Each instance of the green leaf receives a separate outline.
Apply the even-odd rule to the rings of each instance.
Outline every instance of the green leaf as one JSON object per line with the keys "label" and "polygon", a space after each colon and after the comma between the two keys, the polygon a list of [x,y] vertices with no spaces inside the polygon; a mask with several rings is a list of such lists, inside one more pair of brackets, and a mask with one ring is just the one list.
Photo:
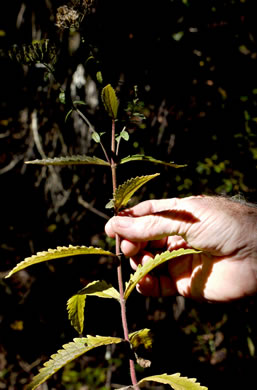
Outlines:
{"label": "green leaf", "polygon": [[208,390],[207,387],[203,386],[196,382],[196,379],[194,378],[181,377],[179,372],[175,374],[169,375],[166,374],[158,375],[151,376],[144,378],[138,382],[139,387],[140,386],[146,382],[151,381],[170,385],[171,388],[175,390]]}
{"label": "green leaf", "polygon": [[80,290],[77,294],[82,295],[90,295],[99,297],[104,298],[113,298],[119,301],[120,301],[120,295],[118,291],[110,284],[109,284],[105,281],[94,281],[90,283],[87,286]]}
{"label": "green leaf", "polygon": [[39,263],[55,259],[60,258],[68,257],[78,255],[87,255],[87,254],[91,255],[95,254],[102,255],[115,256],[115,254],[100,248],[81,246],[75,246],[69,245],[69,247],[58,247],[55,249],[48,249],[48,251],[38,252],[37,254],[27,258],[23,261],[16,265],[16,267],[12,269],[6,277],[9,277],[15,273],[29,266]]}
{"label": "green leaf", "polygon": [[151,162],[155,164],[160,164],[176,168],[179,168],[186,167],[186,165],[179,165],[172,162],[167,162],[156,159],[150,156],[140,155],[142,154],[135,154],[137,155],[128,156],[120,160],[120,164],[123,164],[128,162],[137,161],[142,161]]}
{"label": "green leaf", "polygon": [[117,114],[119,103],[115,92],[113,88],[110,84],[107,84],[102,90],[101,96],[105,109],[110,117],[112,117],[112,119],[116,119],[117,118]]}
{"label": "green leaf", "polygon": [[92,134],[92,138],[96,143],[100,143],[100,136],[95,130]]}
{"label": "green leaf", "polygon": [[102,84],[103,83],[103,79],[101,71],[97,71],[96,76],[96,78],[99,84]]}
{"label": "green leaf", "polygon": [[80,295],[76,294],[69,299],[67,303],[68,317],[71,323],[74,328],[79,334],[80,336],[83,332],[84,326],[84,312],[86,297],[85,295]]}
{"label": "green leaf", "polygon": [[95,348],[100,346],[119,343],[124,340],[120,338],[110,337],[95,336],[97,337],[89,336],[83,338],[76,338],[71,342],[67,344],[63,345],[63,349],[59,350],[56,354],[52,355],[50,360],[44,363],[44,367],[40,369],[39,374],[35,376],[30,384],[28,385],[27,390],[32,390],[36,389],[39,385],[43,383],[48,379],[61,368],[70,362],[87,352]]}
{"label": "green leaf", "polygon": [[96,165],[109,166],[109,163],[104,160],[101,159],[94,156],[92,157],[87,156],[83,155],[74,155],[76,156],[63,157],[59,157],[42,159],[38,159],[31,161],[27,161],[26,164],[30,164],[49,165],[61,166],[68,165],[89,165],[87,164]]}
{"label": "green leaf", "polygon": [[63,104],[65,104],[66,100],[65,93],[66,92],[62,91],[59,93],[59,101]]}
{"label": "green leaf", "polygon": [[79,100],[77,101],[73,101],[73,104],[84,105],[86,105],[86,102]]}
{"label": "green leaf", "polygon": [[88,295],[95,296],[103,298],[113,298],[120,301],[120,295],[118,291],[113,287],[109,284],[104,281],[95,281],[90,283],[76,294],[69,299],[67,304],[68,314],[69,319],[72,325],[79,334],[83,334],[84,324],[84,311],[86,298]]}
{"label": "green leaf", "polygon": [[165,262],[172,259],[176,258],[180,256],[191,254],[199,253],[201,252],[193,249],[185,249],[181,248],[181,249],[171,251],[166,251],[160,254],[158,254],[151,260],[145,263],[142,267],[140,264],[137,268],[136,272],[132,275],[131,275],[130,279],[126,284],[126,288],[124,293],[124,297],[126,300],[136,286],[139,281],[146,275],[155,268]]}
{"label": "green leaf", "polygon": [[109,209],[114,208],[114,201],[112,198],[105,206],[106,209]]}
{"label": "green leaf", "polygon": [[116,141],[119,141],[121,138],[125,140],[126,141],[130,140],[129,139],[129,133],[124,129],[123,129],[120,134],[116,137]]}
{"label": "green leaf", "polygon": [[135,354],[136,360],[139,365],[144,368],[150,367],[151,363],[151,361],[145,358],[147,353],[151,352],[152,348],[153,339],[153,335],[149,329],[141,329],[143,330],[136,331],[130,334],[129,335],[129,340],[132,346],[134,354]]}
{"label": "green leaf", "polygon": [[152,348],[153,337],[151,332],[150,329],[149,329],[146,328],[141,330],[133,332],[134,333],[129,334],[129,338],[130,342],[135,350],[137,350],[140,345],[143,345],[146,350],[147,348],[147,350]]}
{"label": "green leaf", "polygon": [[158,173],[156,174],[150,175],[133,178],[130,179],[118,187],[114,193],[113,202],[115,210],[117,211],[123,207],[125,207],[133,195],[139,188],[152,179],[158,176],[160,174]]}

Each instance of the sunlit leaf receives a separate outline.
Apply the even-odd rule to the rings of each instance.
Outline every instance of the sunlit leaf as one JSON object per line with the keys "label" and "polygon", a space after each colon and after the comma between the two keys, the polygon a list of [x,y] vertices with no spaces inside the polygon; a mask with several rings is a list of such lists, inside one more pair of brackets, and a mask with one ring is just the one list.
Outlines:
{"label": "sunlit leaf", "polygon": [[137,155],[128,156],[120,160],[120,164],[123,164],[129,162],[136,161],[140,161],[151,162],[155,164],[160,164],[176,168],[181,168],[187,166],[185,165],[179,165],[172,162],[167,162],[156,159],[150,156],[140,155],[142,154],[135,154]]}
{"label": "sunlit leaf", "polygon": [[[152,179],[158,176],[160,174],[158,173],[155,174],[133,178],[130,179],[118,187],[114,194],[113,200],[113,204],[116,211],[117,211],[123,207],[125,207],[133,195],[139,188]],[[108,208],[111,208],[111,203],[109,202],[110,203],[110,207]]]}
{"label": "sunlit leaf", "polygon": [[130,294],[136,286],[139,281],[146,275],[155,268],[165,262],[169,260],[174,259],[180,256],[191,254],[199,253],[201,252],[193,249],[185,249],[181,248],[181,249],[170,251],[166,251],[162,253],[157,255],[151,260],[145,263],[142,267],[140,264],[137,268],[136,272],[132,275],[131,275],[130,279],[126,284],[126,288],[124,294],[124,298],[127,299]]}
{"label": "sunlit leaf", "polygon": [[113,298],[119,301],[120,301],[120,295],[118,291],[110,284],[109,284],[105,281],[92,281],[94,282],[88,284],[87,286],[80,290],[77,294],[82,295],[90,295],[99,297],[104,298]]}
{"label": "sunlit leaf", "polygon": [[17,264],[15,268],[12,269],[6,277],[9,277],[15,273],[29,266],[39,263],[59,258],[63,258],[78,255],[94,255],[92,254],[102,255],[115,256],[115,254],[101,248],[90,247],[82,246],[74,246],[70,245],[69,247],[58,247],[55,249],[48,249],[48,251],[38,252],[37,254],[27,258],[23,261]]}
{"label": "sunlit leaf", "polygon": [[[150,352],[152,348],[153,339],[153,335],[150,330],[146,328],[129,334],[129,339],[131,344],[138,364],[143,368],[150,367],[151,363],[151,361],[147,359],[145,359],[145,351]],[[143,355],[144,357],[141,356]]]}
{"label": "sunlit leaf", "polygon": [[108,115],[114,119],[116,119],[118,110],[119,102],[117,98],[116,94],[113,88],[109,83],[108,85],[103,88],[102,91],[101,96],[106,112],[107,110]]}
{"label": "sunlit leaf", "polygon": [[203,386],[196,382],[196,379],[194,378],[181,377],[179,372],[175,374],[169,375],[166,374],[150,376],[143,379],[139,381],[138,385],[140,386],[146,382],[151,381],[152,381],[165,384],[170,385],[171,388],[175,390],[208,390],[207,387]]}
{"label": "sunlit leaf", "polygon": [[104,281],[95,281],[90,283],[76,294],[69,299],[67,304],[68,314],[70,320],[72,325],[80,335],[83,333],[84,325],[84,311],[86,299],[87,296],[95,296],[103,298],[113,298],[119,301],[120,299],[120,295],[118,291],[111,285]]}
{"label": "sunlit leaf", "polygon": [[68,317],[71,323],[74,328],[80,335],[83,333],[84,325],[84,312],[86,297],[86,295],[81,295],[75,294],[77,295],[74,295],[69,299],[67,303]]}
{"label": "sunlit leaf", "polygon": [[98,165],[109,166],[109,163],[106,161],[96,157],[95,156],[91,157],[83,155],[73,155],[75,156],[62,157],[58,157],[42,159],[38,159],[30,161],[27,161],[26,164],[30,164],[49,165],[63,166],[66,165]]}
{"label": "sunlit leaf", "polygon": [[40,369],[39,374],[34,377],[32,381],[25,390],[32,390],[36,389],[39,385],[43,383],[48,379],[61,368],[70,362],[87,352],[95,348],[100,346],[119,343],[123,341],[123,339],[114,337],[88,336],[84,338],[76,338],[71,342],[62,346],[63,349],[59,350],[56,354],[52,355],[50,360],[44,363],[44,367]]}
{"label": "sunlit leaf", "polygon": [[152,347],[153,337],[151,332],[150,329],[149,329],[146,328],[141,330],[133,332],[134,333],[129,334],[129,339],[134,349],[136,349],[140,346],[138,345],[144,345],[144,348],[147,349],[151,349]]}

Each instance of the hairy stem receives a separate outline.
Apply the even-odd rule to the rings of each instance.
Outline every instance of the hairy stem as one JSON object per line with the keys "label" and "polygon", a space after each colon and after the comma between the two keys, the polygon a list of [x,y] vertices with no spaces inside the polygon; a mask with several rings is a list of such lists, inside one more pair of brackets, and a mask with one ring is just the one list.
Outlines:
{"label": "hairy stem", "polygon": [[[121,259],[120,244],[120,237],[116,234],[115,238],[116,246],[116,254],[119,260],[119,264],[117,270],[118,283],[120,296],[121,314],[122,324],[124,335],[125,340],[129,343],[129,336],[127,320],[126,313],[126,301],[124,298],[124,293],[122,273]],[[111,160],[112,179],[113,189],[114,193],[117,187],[116,168],[116,164],[113,158],[115,151],[115,120],[112,120],[112,126],[111,149],[112,153]],[[134,360],[129,359],[130,371],[130,375],[132,383],[135,390],[139,390],[137,383]]]}

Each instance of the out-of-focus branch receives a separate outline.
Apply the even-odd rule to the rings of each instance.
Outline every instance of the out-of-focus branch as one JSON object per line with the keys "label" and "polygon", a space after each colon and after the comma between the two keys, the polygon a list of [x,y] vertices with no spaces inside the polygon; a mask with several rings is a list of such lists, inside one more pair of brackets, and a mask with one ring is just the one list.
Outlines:
{"label": "out-of-focus branch", "polygon": [[78,198],[78,203],[80,204],[87,209],[99,216],[107,220],[109,220],[110,217],[106,214],[95,208],[83,199],[81,195],[79,195]]}

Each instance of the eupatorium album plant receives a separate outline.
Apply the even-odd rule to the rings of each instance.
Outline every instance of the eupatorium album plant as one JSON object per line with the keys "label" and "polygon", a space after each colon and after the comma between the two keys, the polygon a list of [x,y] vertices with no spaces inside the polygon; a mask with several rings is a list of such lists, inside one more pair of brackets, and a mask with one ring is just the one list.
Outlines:
{"label": "eupatorium album plant", "polygon": [[[192,249],[182,249],[164,252],[156,255],[154,259],[141,266],[131,275],[129,280],[124,284],[122,276],[122,260],[120,252],[120,238],[116,235],[115,242],[116,249],[114,253],[103,249],[90,246],[79,246],[59,247],[42,252],[25,259],[9,272],[8,277],[25,268],[35,264],[60,258],[66,258],[72,256],[86,255],[90,256],[104,255],[114,259],[117,270],[117,288],[103,280],[95,280],[88,284],[69,299],[67,304],[68,316],[71,324],[78,333],[79,337],[66,344],[54,354],[50,358],[28,386],[27,390],[35,389],[68,363],[91,350],[100,346],[121,343],[127,343],[130,347],[130,353],[128,353],[128,365],[130,369],[131,384],[122,389],[136,389],[143,388],[146,382],[153,381],[168,385],[175,390],[203,390],[208,388],[202,386],[193,379],[183,377],[178,373],[169,374],[163,373],[157,373],[153,376],[144,377],[138,380],[136,376],[135,361],[139,362],[136,350],[139,344],[148,349],[152,343],[150,329],[144,329],[129,333],[126,314],[126,303],[138,282],[151,271],[163,263],[183,255],[197,252]],[[113,199],[107,203],[106,208],[112,208],[115,214],[119,213],[126,206],[133,195],[139,188],[157,177],[160,173],[132,178],[121,184],[117,184],[116,171],[118,166],[135,161],[147,161],[155,165],[162,164],[176,168],[181,167],[173,163],[158,160],[153,157],[138,154],[118,159],[119,145],[122,139],[128,141],[129,135],[124,128],[118,135],[116,132],[119,102],[113,87],[109,84],[102,89],[101,97],[106,111],[110,118],[110,147],[107,151],[101,140],[101,135],[89,124],[93,140],[100,145],[104,153],[105,159],[94,156],[86,156],[82,155],[76,156],[49,158],[26,162],[30,164],[55,165],[84,165],[89,164],[105,166],[111,170],[112,178]],[[84,335],[84,315],[87,296],[95,296],[99,298],[114,299],[120,306],[123,333],[120,337]],[[78,111],[77,106],[84,102],[73,102],[73,108],[69,113],[74,110]],[[148,362],[141,361],[141,366],[147,366]],[[83,114],[79,112],[83,119]]]}

